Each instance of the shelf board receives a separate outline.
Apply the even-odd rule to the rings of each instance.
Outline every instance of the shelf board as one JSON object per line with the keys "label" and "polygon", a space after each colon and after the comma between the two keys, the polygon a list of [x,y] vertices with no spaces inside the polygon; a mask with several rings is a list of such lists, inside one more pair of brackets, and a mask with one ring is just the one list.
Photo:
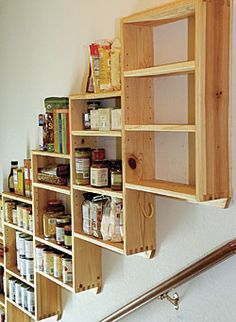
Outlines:
{"label": "shelf board", "polygon": [[13,267],[11,268],[7,268],[6,271],[7,273],[16,278],[25,283],[31,287],[35,288],[33,287],[35,287],[33,282],[30,282],[26,280],[26,279],[22,277],[17,269],[17,267]]}
{"label": "shelf board", "polygon": [[32,199],[27,197],[18,195],[12,192],[3,192],[2,195],[5,198],[11,199],[17,201],[29,204],[33,205],[32,204]]}
{"label": "shelf board", "polygon": [[66,159],[70,159],[70,155],[69,154],[65,154],[52,152],[44,151],[36,150],[32,150],[32,155],[36,155],[48,157],[61,158]]}
{"label": "shelf board", "polygon": [[10,223],[4,222],[5,227],[6,226],[22,232],[23,233],[33,236],[33,233],[31,231],[21,228],[23,227],[18,227],[17,225]]}
{"label": "shelf board", "polygon": [[120,254],[124,254],[124,245],[122,242],[118,243],[111,242],[96,238],[92,236],[86,234],[82,232],[79,233],[74,233],[74,236],[78,238],[89,242],[99,246],[106,249],[116,252]]}
{"label": "shelf board", "polygon": [[68,284],[63,283],[61,279],[55,278],[55,277],[45,273],[41,271],[36,270],[37,273],[52,281],[57,284],[70,291],[73,292],[73,290],[72,283]]}
{"label": "shelf board", "polygon": [[195,61],[183,61],[185,62],[180,62],[169,64],[160,65],[152,67],[127,71],[124,72],[124,77],[142,77],[157,76],[175,74],[185,73],[189,73],[194,72],[195,68]]}
{"label": "shelf board", "polygon": [[68,97],[72,100],[78,99],[76,100],[88,100],[112,98],[121,97],[121,91],[112,91],[110,92],[91,93],[87,93],[73,94]]}
{"label": "shelf board", "polygon": [[195,132],[196,128],[195,125],[185,124],[154,124],[146,125],[142,124],[144,125],[126,125],[125,128],[126,131],[148,131],[170,132]]}
{"label": "shelf board", "polygon": [[122,23],[135,23],[135,24],[139,23],[143,25],[146,23],[150,26],[150,23],[153,23],[154,26],[176,20],[181,19],[194,15],[196,4],[196,0],[186,0],[184,1],[174,1],[159,5],[154,8],[147,9],[141,12],[135,13],[122,19]]}
{"label": "shelf board", "polygon": [[5,307],[5,295],[1,293],[0,296],[0,306]]}
{"label": "shelf board", "polygon": [[159,195],[161,195],[176,198],[190,201],[195,202],[196,198],[195,187],[190,185],[171,182],[159,180],[145,180],[141,181],[135,182],[125,184],[125,188],[135,190],[153,193]]}
{"label": "shelf board", "polygon": [[94,193],[108,196],[112,197],[116,197],[121,199],[123,198],[123,194],[122,191],[114,191],[110,189],[112,188],[96,188],[92,187],[89,185],[73,185],[73,189],[81,191]]}
{"label": "shelf board", "polygon": [[35,316],[33,315],[28,311],[21,306],[17,304],[13,301],[11,300],[7,297],[7,302],[8,302],[15,306],[20,310],[31,318],[31,319],[36,320]]}
{"label": "shelf board", "polygon": [[35,236],[35,240],[41,243],[51,247],[60,251],[67,254],[72,256],[72,250],[68,249],[67,249],[64,247],[57,244],[56,241],[52,240],[45,240],[43,236]]}
{"label": "shelf board", "polygon": [[33,187],[35,187],[43,189],[52,191],[68,195],[70,195],[70,188],[66,186],[62,186],[58,185],[49,184],[37,182],[35,182],[34,184],[33,182]]}
{"label": "shelf board", "polygon": [[102,131],[96,130],[98,131],[92,130],[83,130],[79,131],[72,131],[72,136],[83,136],[92,137],[96,136],[101,137],[121,137],[121,131],[116,130],[118,131],[113,130],[109,131]]}

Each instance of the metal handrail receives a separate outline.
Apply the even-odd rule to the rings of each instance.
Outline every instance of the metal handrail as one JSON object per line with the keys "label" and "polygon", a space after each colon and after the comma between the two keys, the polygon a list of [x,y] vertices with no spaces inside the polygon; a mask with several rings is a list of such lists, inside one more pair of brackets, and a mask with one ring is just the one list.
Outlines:
{"label": "metal handrail", "polygon": [[163,298],[168,296],[168,292],[180,285],[199,275],[205,271],[233,255],[236,253],[236,238],[226,243],[212,251],[203,257],[166,280],[130,302],[124,306],[120,308],[100,321],[101,322],[110,322],[117,321],[141,307],[158,298],[162,299]]}

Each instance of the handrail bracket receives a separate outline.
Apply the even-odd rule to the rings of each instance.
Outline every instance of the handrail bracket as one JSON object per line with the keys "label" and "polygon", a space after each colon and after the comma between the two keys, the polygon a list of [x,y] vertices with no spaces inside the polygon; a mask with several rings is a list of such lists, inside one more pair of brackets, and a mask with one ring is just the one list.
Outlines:
{"label": "handrail bracket", "polygon": [[179,296],[177,292],[174,293],[173,296],[170,296],[168,292],[166,293],[164,293],[157,298],[161,300],[165,300],[165,299],[169,301],[173,306],[174,304],[175,309],[178,310],[179,310],[179,300],[180,302]]}

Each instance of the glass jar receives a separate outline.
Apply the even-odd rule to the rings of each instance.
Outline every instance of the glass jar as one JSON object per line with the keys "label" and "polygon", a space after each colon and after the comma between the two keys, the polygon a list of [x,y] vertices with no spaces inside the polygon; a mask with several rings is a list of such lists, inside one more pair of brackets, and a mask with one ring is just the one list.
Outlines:
{"label": "glass jar", "polygon": [[71,223],[71,217],[69,216],[64,216],[60,218],[57,218],[56,223],[56,241],[58,245],[64,245],[65,230],[65,226]]}
{"label": "glass jar", "polygon": [[122,190],[122,165],[121,160],[111,160],[110,163],[110,179],[111,189],[114,190],[118,191]]}
{"label": "glass jar", "polygon": [[63,283],[67,284],[72,282],[72,257],[66,254],[62,256],[62,273]]}
{"label": "glass jar", "polygon": [[95,160],[92,165],[91,168],[91,178],[90,182],[91,186],[100,188],[105,187],[106,187],[109,185],[108,178],[109,169],[107,160]]}
{"label": "glass jar", "polygon": [[54,255],[53,248],[51,247],[47,247],[43,249],[43,269],[46,274],[53,275],[54,269],[54,262],[53,253]]}
{"label": "glass jar", "polygon": [[43,214],[43,226],[44,236],[46,240],[48,240],[55,239],[56,233],[56,221],[58,217],[58,213],[54,212],[47,212]]}
{"label": "glass jar", "polygon": [[62,261],[63,253],[57,250],[55,250],[53,255],[54,259],[54,277],[58,278],[62,278]]}
{"label": "glass jar", "polygon": [[64,227],[65,229],[64,242],[65,246],[67,249],[71,249],[72,247],[72,230],[71,225],[67,225]]}
{"label": "glass jar", "polygon": [[91,153],[91,149],[89,148],[76,148],[75,151],[75,155],[76,175],[76,184],[83,185],[89,185],[90,179],[90,165]]}
{"label": "glass jar", "polygon": [[105,149],[93,149],[92,152],[92,162],[96,160],[104,160],[105,158]]}

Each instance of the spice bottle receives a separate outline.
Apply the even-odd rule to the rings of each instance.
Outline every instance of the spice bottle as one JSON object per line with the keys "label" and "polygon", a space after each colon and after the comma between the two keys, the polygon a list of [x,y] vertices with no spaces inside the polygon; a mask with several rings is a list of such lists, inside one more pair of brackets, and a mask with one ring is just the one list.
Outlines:
{"label": "spice bottle", "polygon": [[88,185],[90,181],[90,165],[91,153],[91,149],[89,148],[76,148],[75,150],[75,154],[76,174],[76,184],[83,185]]}
{"label": "spice bottle", "polygon": [[57,218],[56,222],[56,241],[58,245],[64,245],[65,230],[65,226],[69,224],[70,224],[71,219],[70,216],[64,216],[60,218]]}
{"label": "spice bottle", "polygon": [[67,249],[71,249],[72,247],[72,230],[71,225],[67,225],[64,227],[65,229],[64,242],[65,246]]}
{"label": "spice bottle", "polygon": [[122,175],[121,160],[111,160],[110,163],[110,177],[111,189],[114,190],[118,191],[122,190]]}
{"label": "spice bottle", "polygon": [[18,161],[11,161],[11,168],[10,173],[8,179],[8,187],[10,192],[14,192],[14,184],[13,169],[17,169],[18,167]]}
{"label": "spice bottle", "polygon": [[91,178],[90,182],[91,186],[95,187],[99,187],[99,188],[108,186],[108,173],[109,171],[108,164],[107,160],[95,160],[92,165],[90,171],[91,169]]}

